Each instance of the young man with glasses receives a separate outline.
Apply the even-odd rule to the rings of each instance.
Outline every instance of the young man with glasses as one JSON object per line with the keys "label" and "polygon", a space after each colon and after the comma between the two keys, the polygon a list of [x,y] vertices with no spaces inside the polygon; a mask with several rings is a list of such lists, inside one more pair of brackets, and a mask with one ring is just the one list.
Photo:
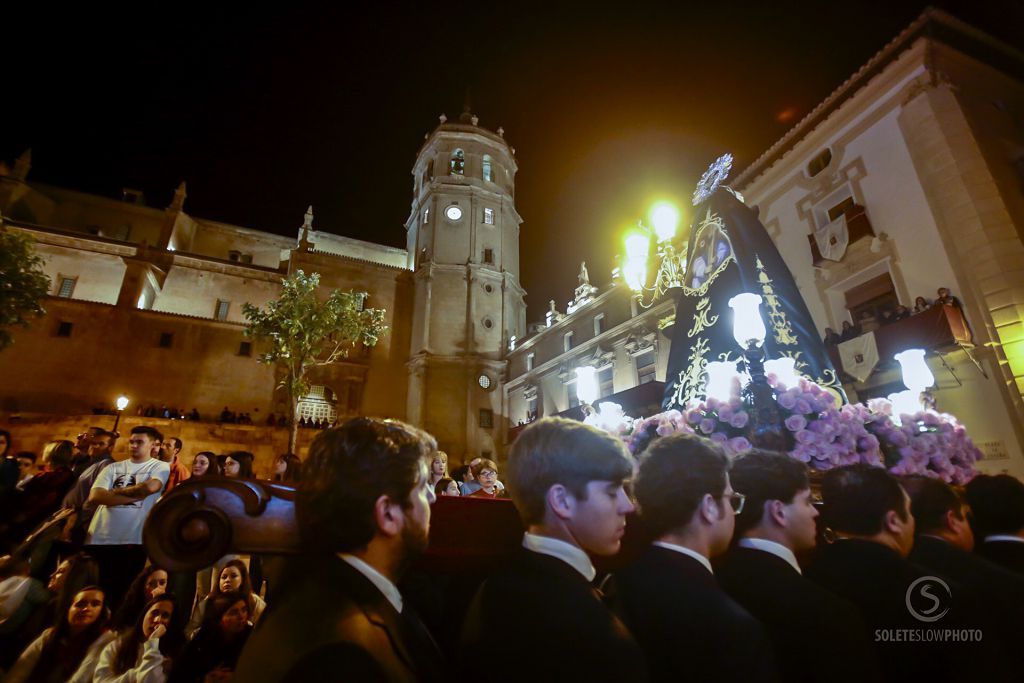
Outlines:
{"label": "young man with glasses", "polygon": [[731,484],[747,493],[746,508],[736,518],[736,535],[740,539],[716,568],[719,581],[730,595],[764,625],[773,646],[781,680],[797,682],[824,681],[871,682],[879,677],[861,617],[854,605],[804,578],[796,555],[815,549],[817,520],[819,514],[814,505],[806,465],[784,454],[755,450],[735,461],[730,470]]}
{"label": "young man with glasses", "polygon": [[657,539],[635,563],[615,573],[611,588],[616,608],[645,652],[652,681],[708,680],[721,681],[775,681],[774,659],[762,625],[718,587],[710,559],[725,552],[732,538],[736,515],[743,512],[745,497],[730,487],[727,458],[713,442],[693,435],[678,433],[655,440],[642,455],[634,489],[644,526]]}

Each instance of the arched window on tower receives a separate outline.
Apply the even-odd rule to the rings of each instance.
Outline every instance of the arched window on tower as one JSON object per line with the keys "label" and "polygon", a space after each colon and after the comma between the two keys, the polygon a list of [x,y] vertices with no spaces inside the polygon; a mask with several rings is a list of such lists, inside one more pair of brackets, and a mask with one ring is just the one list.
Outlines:
{"label": "arched window on tower", "polygon": [[482,161],[482,175],[484,181],[493,182],[492,171],[492,156],[484,154]]}
{"label": "arched window on tower", "polygon": [[465,155],[462,149],[457,148],[453,151],[450,162],[450,174],[455,175],[464,175],[465,163]]}
{"label": "arched window on tower", "polygon": [[428,180],[433,179],[434,175],[434,163],[433,159],[429,160],[426,172],[426,177]]}

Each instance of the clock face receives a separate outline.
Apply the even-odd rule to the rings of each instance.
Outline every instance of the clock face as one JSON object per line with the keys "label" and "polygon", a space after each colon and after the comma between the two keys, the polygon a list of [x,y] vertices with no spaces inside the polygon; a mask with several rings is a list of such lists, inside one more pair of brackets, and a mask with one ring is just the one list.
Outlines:
{"label": "clock face", "polygon": [[445,214],[448,219],[452,221],[458,221],[462,216],[462,211],[460,207],[453,205],[445,209]]}
{"label": "clock face", "polygon": [[484,389],[488,389],[491,385],[491,379],[485,374],[481,374],[478,379],[479,385]]}

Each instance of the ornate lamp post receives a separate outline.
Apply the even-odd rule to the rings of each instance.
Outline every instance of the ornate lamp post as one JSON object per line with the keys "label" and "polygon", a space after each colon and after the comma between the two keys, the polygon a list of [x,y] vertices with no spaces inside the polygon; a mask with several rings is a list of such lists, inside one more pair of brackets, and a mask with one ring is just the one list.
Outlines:
{"label": "ornate lamp post", "polygon": [[123,412],[129,403],[129,399],[125,396],[122,395],[117,398],[115,402],[117,408],[117,412],[112,430],[116,434],[120,418]]}
{"label": "ornate lamp post", "polygon": [[743,352],[744,362],[751,380],[744,390],[750,395],[754,407],[749,440],[759,447],[781,451],[787,450],[788,444],[774,390],[768,383],[765,370],[765,353],[763,346],[766,335],[766,329],[759,310],[762,300],[761,296],[750,293],[743,293],[730,298],[729,305],[734,313],[733,335]]}
{"label": "ornate lamp post", "polygon": [[895,415],[914,414],[925,408],[921,398],[922,392],[934,385],[935,379],[924,358],[925,351],[920,349],[909,349],[895,355],[894,358],[900,363],[903,381],[908,390],[891,394],[889,398],[893,405]]}
{"label": "ornate lamp post", "polygon": [[[649,227],[638,221],[637,228],[626,237],[626,261],[623,274],[628,286],[635,292],[637,300],[643,308],[648,308],[670,289],[681,287],[685,270],[685,251],[678,249],[674,243],[679,219],[679,213],[675,206],[667,202],[660,202],[651,208],[651,220],[653,227]],[[652,235],[656,243],[656,251],[658,259],[658,268],[652,287],[647,287],[647,273]]]}
{"label": "ornate lamp post", "polygon": [[593,410],[592,404],[599,398],[599,390],[597,378],[597,370],[592,366],[583,366],[575,369],[576,377],[576,391],[577,397],[584,410],[584,415],[589,415]]}

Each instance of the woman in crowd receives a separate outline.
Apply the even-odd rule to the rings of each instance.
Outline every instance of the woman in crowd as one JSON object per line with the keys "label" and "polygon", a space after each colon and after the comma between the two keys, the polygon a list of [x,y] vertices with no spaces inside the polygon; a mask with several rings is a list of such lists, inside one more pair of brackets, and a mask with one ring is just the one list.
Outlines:
{"label": "woman in crowd", "polygon": [[446,453],[442,451],[437,451],[434,455],[430,468],[430,484],[435,487],[443,479],[450,478],[448,471],[448,457]]}
{"label": "woman in crowd", "polygon": [[919,296],[915,298],[915,303],[913,313],[916,314],[923,312],[931,307],[931,304],[923,297]]}
{"label": "woman in crowd", "polygon": [[35,683],[87,683],[92,681],[100,653],[113,639],[115,634],[106,628],[109,612],[105,607],[103,590],[96,586],[88,586],[77,592],[69,608],[56,621],[54,626],[45,630],[22,654],[4,680],[8,683],[22,683],[28,681]]}
{"label": "woman in crowd", "polygon": [[176,661],[170,679],[171,683],[202,683],[208,674],[215,673],[219,678],[228,678],[235,668],[240,654],[253,628],[249,618],[248,600],[239,592],[226,592],[211,599],[202,625]]}
{"label": "woman in crowd", "polygon": [[216,476],[220,474],[219,469],[215,455],[211,452],[207,451],[196,453],[192,463],[191,470],[192,477]]}
{"label": "woman in crowd", "polygon": [[[50,576],[47,588],[52,597],[47,607],[48,623],[55,623],[60,615],[65,614],[70,607],[77,594],[87,586],[99,585],[99,566],[95,559],[84,553],[78,553],[63,560]],[[104,605],[108,610],[110,605]]]}
{"label": "woman in crowd", "polygon": [[298,482],[301,477],[301,461],[296,455],[289,453],[284,453],[276,460],[274,468],[273,481],[286,484],[293,484]]}
{"label": "woman in crowd", "polygon": [[167,571],[153,565],[149,565],[135,578],[125,597],[123,602],[113,618],[112,626],[115,630],[120,631],[128,628],[135,624],[144,607],[155,598],[166,592],[169,577]]}
{"label": "woman in crowd", "polygon": [[474,477],[482,487],[468,496],[470,497],[487,498],[497,498],[499,491],[497,486],[498,476],[497,465],[492,460],[486,459],[481,459],[477,464],[472,467]]}
{"label": "woman in crowd", "polygon": [[442,496],[460,496],[461,494],[457,483],[454,479],[448,478],[442,478],[435,486],[435,495],[439,497]]}
{"label": "woman in crowd", "polygon": [[186,629],[186,633],[191,637],[200,627],[203,623],[208,606],[219,597],[228,593],[238,593],[246,600],[250,620],[255,624],[266,607],[265,602],[258,594],[254,593],[247,568],[244,562],[239,559],[232,559],[226,563],[219,573],[214,590],[200,602],[198,603]]}
{"label": "woman in crowd", "polygon": [[177,654],[183,640],[178,618],[174,610],[174,597],[165,593],[151,600],[133,627],[108,645],[102,650],[93,678],[94,683],[164,683],[171,661]]}
{"label": "woman in crowd", "polygon": [[243,451],[236,451],[227,455],[224,462],[223,471],[224,476],[231,478],[249,479],[253,478],[253,469],[252,469],[254,457],[252,453]]}
{"label": "woman in crowd", "polygon": [[4,429],[0,429],[0,459],[6,458],[11,446],[11,436],[10,432]]}

